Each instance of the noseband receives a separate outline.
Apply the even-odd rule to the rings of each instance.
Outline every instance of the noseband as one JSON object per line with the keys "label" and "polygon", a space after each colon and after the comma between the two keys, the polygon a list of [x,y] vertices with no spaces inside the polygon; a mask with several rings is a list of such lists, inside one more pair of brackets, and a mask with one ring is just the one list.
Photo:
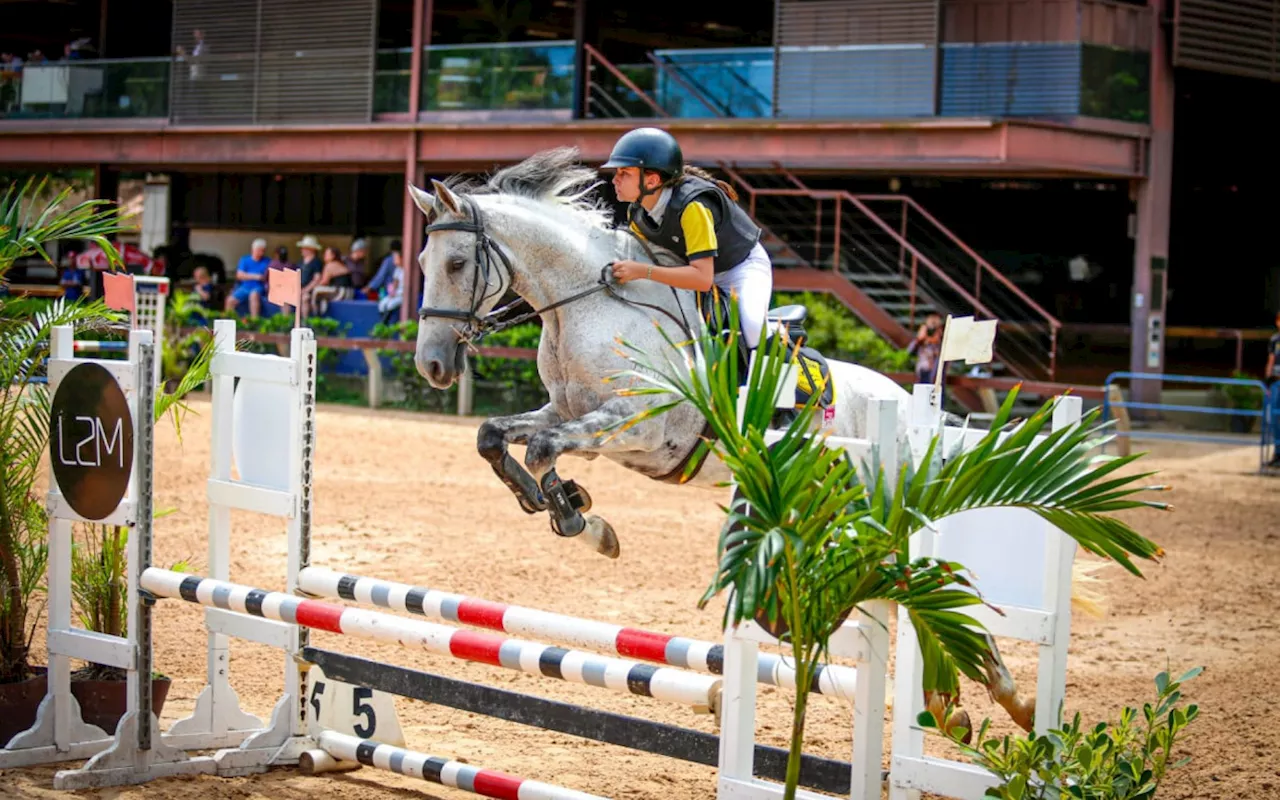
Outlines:
{"label": "noseband", "polygon": [[[496,292],[499,296],[513,285],[513,275],[510,260],[487,233],[483,216],[478,204],[464,196],[459,198],[471,219],[427,225],[423,231],[428,234],[438,231],[459,231],[471,233],[475,236],[472,298],[469,310],[420,307],[418,319],[439,318],[459,320],[466,326],[457,332],[461,344],[475,344],[488,335],[523,323],[546,312],[602,291],[627,304],[641,306],[659,311],[671,319],[692,339],[693,335],[687,322],[677,318],[666,309],[620,296],[609,282],[613,261],[606,264],[596,285],[541,308],[510,316],[512,311],[522,305],[531,305],[522,298],[481,315],[478,309],[496,293],[488,291],[493,274],[498,271],[493,256],[505,275],[505,283],[499,278]],[[658,263],[656,255],[643,239],[637,237],[654,263]],[[675,289],[670,289],[676,298],[677,310],[681,308]],[[485,290],[479,289],[483,278]]]}

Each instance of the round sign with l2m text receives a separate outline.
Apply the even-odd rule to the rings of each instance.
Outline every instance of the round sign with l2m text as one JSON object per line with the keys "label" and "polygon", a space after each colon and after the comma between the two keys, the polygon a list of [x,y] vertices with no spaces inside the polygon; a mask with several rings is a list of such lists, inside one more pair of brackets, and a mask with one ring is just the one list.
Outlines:
{"label": "round sign with l2m text", "polygon": [[104,519],[117,509],[127,492],[134,460],[134,425],[124,392],[110,372],[99,364],[81,363],[70,369],[60,382],[52,400],[50,426],[50,453],[53,476],[58,489],[76,513],[89,520]]}

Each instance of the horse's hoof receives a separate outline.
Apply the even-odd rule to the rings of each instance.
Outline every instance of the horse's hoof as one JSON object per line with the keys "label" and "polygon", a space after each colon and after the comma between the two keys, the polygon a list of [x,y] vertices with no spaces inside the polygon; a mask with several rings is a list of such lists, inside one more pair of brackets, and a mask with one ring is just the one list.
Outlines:
{"label": "horse's hoof", "polygon": [[599,553],[611,559],[617,559],[620,555],[620,547],[618,539],[611,525],[598,516],[591,515],[586,518],[586,523],[584,540]]}

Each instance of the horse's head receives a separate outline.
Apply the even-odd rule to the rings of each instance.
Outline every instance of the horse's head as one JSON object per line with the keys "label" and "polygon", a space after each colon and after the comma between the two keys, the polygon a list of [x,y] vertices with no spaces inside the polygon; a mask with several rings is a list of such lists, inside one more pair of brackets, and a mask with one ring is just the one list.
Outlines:
{"label": "horse's head", "polygon": [[452,385],[465,368],[466,344],[477,331],[481,318],[492,309],[510,286],[510,267],[506,257],[488,237],[480,210],[473,199],[456,195],[443,184],[432,180],[434,195],[410,184],[409,189],[415,203],[427,218],[428,240],[418,258],[423,278],[415,361],[418,371],[434,388],[445,389]]}

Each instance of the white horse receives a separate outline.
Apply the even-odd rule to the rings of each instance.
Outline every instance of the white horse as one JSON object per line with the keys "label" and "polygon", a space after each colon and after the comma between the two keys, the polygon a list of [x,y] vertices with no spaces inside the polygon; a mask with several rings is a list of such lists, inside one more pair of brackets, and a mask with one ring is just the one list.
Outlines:
{"label": "white horse", "polygon": [[[556,461],[562,453],[592,458],[602,455],[649,478],[677,480],[703,433],[706,421],[687,403],[616,435],[606,429],[655,403],[654,397],[621,397],[606,379],[632,367],[615,343],[619,337],[654,357],[669,346],[658,330],[661,326],[673,342],[687,340],[698,315],[695,293],[644,280],[621,285],[601,283],[605,265],[622,258],[673,263],[670,252],[651,250],[626,230],[612,227],[612,212],[587,198],[597,173],[579,164],[576,149],[564,148],[543,152],[494,174],[486,183],[455,190],[433,180],[434,194],[409,186],[415,202],[428,219],[430,236],[419,258],[424,280],[416,354],[417,369],[435,389],[449,388],[463,370],[467,343],[503,317],[508,309],[491,312],[509,289],[539,313],[543,328],[536,365],[551,402],[537,411],[486,420],[478,434],[478,448],[529,513],[548,510],[554,531],[567,537],[580,535],[599,552],[615,559],[621,550],[611,525],[596,515],[583,518],[591,499],[579,486],[556,476]],[[880,398],[897,399],[900,440],[905,440],[909,394],[886,375],[854,364],[830,360],[836,399],[832,436],[866,437],[868,402]],[[710,458],[688,484],[711,488],[730,477],[718,459]],[[524,468],[507,453],[509,444],[526,445]]]}
{"label": "white horse", "polygon": [[[610,261],[674,259],[671,253],[650,248],[626,231],[612,226],[612,211],[588,198],[597,173],[579,164],[577,150],[566,148],[539,153],[474,185],[432,183],[434,194],[409,185],[415,203],[427,217],[430,236],[418,259],[424,277],[415,362],[418,370],[435,389],[448,389],[464,370],[467,345],[485,332],[539,316],[543,324],[536,365],[551,402],[539,410],[486,420],[478,431],[478,450],[530,514],[548,510],[553,530],[563,536],[580,536],[603,555],[616,559],[621,551],[613,528],[597,515],[582,516],[591,506],[590,496],[572,481],[561,481],[555,463],[562,453],[592,459],[601,455],[650,478],[678,481],[705,428],[705,419],[687,402],[618,434],[609,428],[657,401],[651,396],[622,397],[606,379],[633,367],[615,344],[620,337],[654,357],[669,346],[658,330],[660,326],[674,342],[687,340],[699,312],[694,293],[643,280],[621,286],[603,283]],[[907,392],[884,374],[853,364],[829,359],[836,397],[832,436],[868,438],[868,403],[886,397],[898,402],[898,442],[906,442],[910,398]],[[1030,730],[1034,699],[1022,699],[992,640],[986,688],[1024,729]],[[711,488],[731,477],[720,460],[710,457],[688,485]],[[513,305],[494,309],[508,291],[517,295],[533,310],[511,317]],[[527,447],[523,467],[507,451],[511,443]],[[1089,579],[1090,567],[1077,561],[1075,577]],[[949,723],[968,726],[967,714]]]}

